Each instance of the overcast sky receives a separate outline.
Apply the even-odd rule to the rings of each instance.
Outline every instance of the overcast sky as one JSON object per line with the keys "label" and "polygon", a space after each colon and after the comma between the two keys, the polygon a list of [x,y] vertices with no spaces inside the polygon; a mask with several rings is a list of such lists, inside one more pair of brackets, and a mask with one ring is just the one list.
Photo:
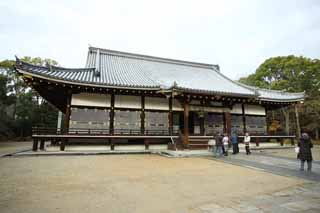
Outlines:
{"label": "overcast sky", "polygon": [[145,1],[139,0],[115,1],[78,0],[74,1],[20,0],[0,0],[0,60],[13,58],[16,53],[19,57],[26,56],[56,59],[60,65],[68,67],[84,67],[89,45],[104,48],[156,56],[215,64],[219,64],[222,72],[233,80],[251,73],[266,59],[274,56],[294,54],[314,58],[320,58],[320,0],[269,0],[259,1],[247,0],[221,1],[207,0],[179,1],[171,0]]}

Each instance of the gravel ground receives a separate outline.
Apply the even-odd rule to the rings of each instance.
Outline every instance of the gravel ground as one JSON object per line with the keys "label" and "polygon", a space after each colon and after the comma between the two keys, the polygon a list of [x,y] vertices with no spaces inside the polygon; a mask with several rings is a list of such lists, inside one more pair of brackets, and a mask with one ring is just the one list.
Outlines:
{"label": "gravel ground", "polygon": [[302,180],[279,176],[256,170],[245,168],[211,160],[199,158],[167,158],[155,155],[107,155],[103,156],[64,156],[30,157],[14,157],[0,158],[0,213],[30,212],[34,213],[51,212],[128,212],[132,213],[155,212],[198,212],[198,207],[211,203],[222,203],[226,201],[230,202],[242,199],[250,199],[260,195],[269,194],[302,184]]}

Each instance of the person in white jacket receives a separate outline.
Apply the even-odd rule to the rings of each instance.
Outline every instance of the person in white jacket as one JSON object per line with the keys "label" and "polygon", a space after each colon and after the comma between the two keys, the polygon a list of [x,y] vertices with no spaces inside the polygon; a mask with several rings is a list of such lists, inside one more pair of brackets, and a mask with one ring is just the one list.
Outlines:
{"label": "person in white jacket", "polygon": [[224,155],[227,156],[228,156],[228,150],[229,142],[229,138],[227,134],[224,134],[224,136],[222,140],[224,149]]}
{"label": "person in white jacket", "polygon": [[245,146],[246,154],[249,155],[251,154],[250,147],[250,142],[251,138],[248,132],[245,133],[244,142]]}

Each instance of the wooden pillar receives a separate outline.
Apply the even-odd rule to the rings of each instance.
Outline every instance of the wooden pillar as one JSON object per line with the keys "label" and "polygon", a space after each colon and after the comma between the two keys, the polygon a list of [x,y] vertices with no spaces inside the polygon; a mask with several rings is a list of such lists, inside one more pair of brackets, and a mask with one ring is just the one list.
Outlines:
{"label": "wooden pillar", "polygon": [[33,151],[37,151],[38,149],[38,139],[34,138],[33,141],[33,145],[32,149]]}
{"label": "wooden pillar", "polygon": [[149,140],[148,139],[144,139],[145,146],[145,150],[148,150],[149,148]]}
{"label": "wooden pillar", "polygon": [[185,96],[184,103],[184,135],[183,140],[185,148],[186,147],[188,147],[189,143],[189,102],[187,98]]}
{"label": "wooden pillar", "polygon": [[224,115],[225,119],[225,133],[230,136],[231,134],[231,114],[230,112],[226,112],[224,113],[225,117]]}
{"label": "wooden pillar", "polygon": [[110,142],[110,149],[113,151],[115,147],[115,144],[113,139],[111,139]]}
{"label": "wooden pillar", "polygon": [[[66,107],[65,117],[63,127],[63,134],[68,134],[69,126],[71,111],[71,105],[72,91],[70,91],[72,90],[68,91]],[[65,146],[67,142],[68,139],[66,138],[62,138],[62,140],[60,146],[60,150],[63,151],[65,150]]]}
{"label": "wooden pillar", "polygon": [[140,113],[141,125],[140,129],[141,131],[141,135],[144,135],[145,131],[145,96],[141,96],[141,115]]}
{"label": "wooden pillar", "polygon": [[40,150],[44,150],[45,144],[45,140],[41,140],[40,143]]}
{"label": "wooden pillar", "polygon": [[296,118],[297,132],[297,137],[300,138],[301,138],[301,134],[300,123],[299,118],[298,107],[296,103],[295,105],[295,112]]}
{"label": "wooden pillar", "polygon": [[173,135],[173,118],[172,103],[172,97],[170,97],[169,100],[169,112],[168,116],[169,122],[169,135]]}
{"label": "wooden pillar", "polygon": [[290,124],[289,126],[290,122],[290,116],[289,112],[288,107],[282,107],[281,109],[283,116],[284,114],[285,122],[285,127],[286,135],[289,135],[290,133]]}
{"label": "wooden pillar", "polygon": [[246,121],[245,110],[243,102],[242,104],[242,114],[243,128],[243,133],[245,134],[247,130],[246,125]]}
{"label": "wooden pillar", "polygon": [[200,118],[199,116],[200,128],[200,135],[205,135],[204,120],[204,116],[203,114]]}
{"label": "wooden pillar", "polygon": [[114,111],[115,99],[115,95],[113,94],[111,94],[111,107],[110,111],[109,124],[109,130],[111,135],[115,134],[114,133]]}

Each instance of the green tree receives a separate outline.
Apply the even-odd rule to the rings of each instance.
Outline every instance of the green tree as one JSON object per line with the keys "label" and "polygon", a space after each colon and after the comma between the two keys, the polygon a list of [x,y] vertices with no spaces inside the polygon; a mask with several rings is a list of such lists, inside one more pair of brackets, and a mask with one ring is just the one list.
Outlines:
{"label": "green tree", "polygon": [[269,58],[259,66],[255,72],[247,77],[241,78],[240,77],[239,82],[249,85],[263,88],[281,90],[292,92],[298,92],[305,91],[307,95],[301,117],[301,126],[316,132],[318,137],[320,126],[320,60],[316,59],[312,59],[300,56],[301,57],[290,55],[288,56],[282,56]]}
{"label": "green tree", "polygon": [[[52,128],[55,124],[57,115],[57,110],[38,95],[39,94],[26,85],[14,70],[15,60],[4,60],[0,62],[0,114],[2,119],[0,121],[0,137],[11,137],[18,136],[22,137],[31,135],[32,126],[38,126],[45,125]],[[49,59],[42,59],[38,57],[34,58],[29,57],[25,57],[20,60],[37,65],[45,65],[48,63],[52,65],[59,65],[56,61]]]}

